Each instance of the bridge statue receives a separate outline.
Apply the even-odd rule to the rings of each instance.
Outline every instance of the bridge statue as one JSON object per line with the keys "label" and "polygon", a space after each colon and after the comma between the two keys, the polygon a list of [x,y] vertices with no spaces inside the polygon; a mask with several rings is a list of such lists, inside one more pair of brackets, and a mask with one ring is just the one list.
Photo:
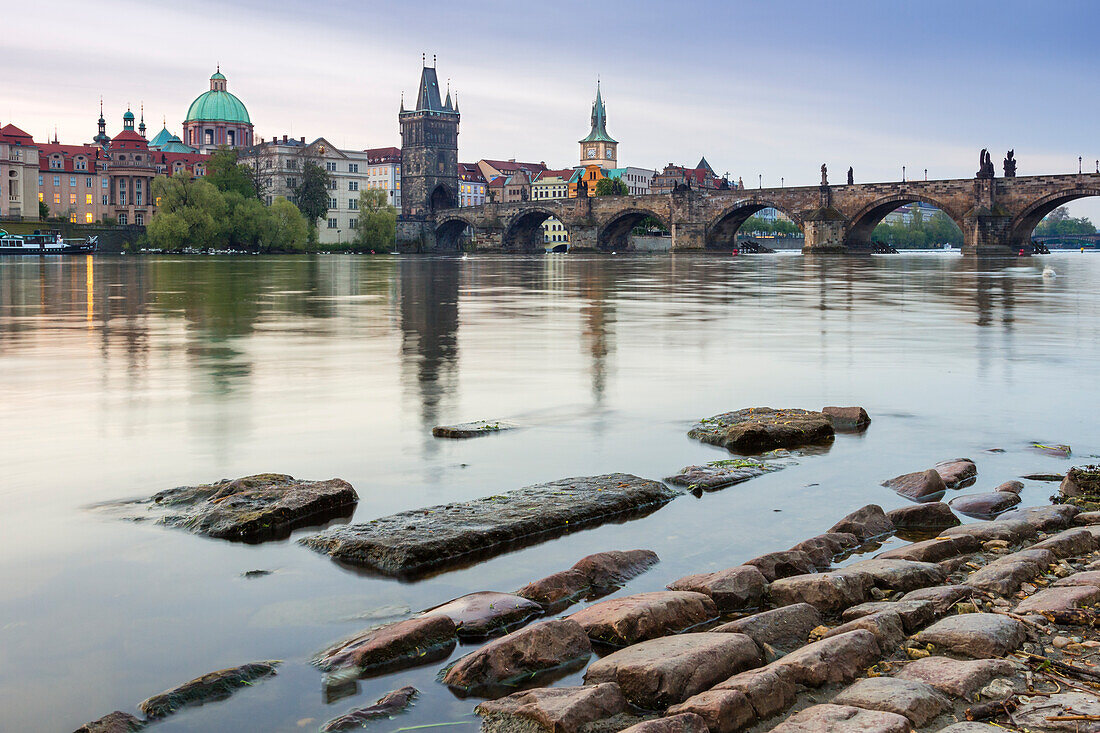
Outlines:
{"label": "bridge statue", "polygon": [[821,166],[821,186],[828,186],[827,171],[827,167],[824,162]]}
{"label": "bridge statue", "polygon": [[1004,176],[1007,178],[1012,178],[1016,177],[1016,161],[1014,158],[1014,150],[1009,150],[1006,157],[1003,162],[1004,172]]}
{"label": "bridge statue", "polygon": [[849,167],[847,174],[847,185],[854,185],[854,172],[852,167]]}
{"label": "bridge statue", "polygon": [[587,183],[582,176],[577,183],[577,198],[584,198],[588,197],[588,188]]}
{"label": "bridge statue", "polygon": [[976,177],[980,179],[991,179],[995,177],[995,172],[988,149],[982,149],[980,155],[980,162],[979,169],[976,174]]}

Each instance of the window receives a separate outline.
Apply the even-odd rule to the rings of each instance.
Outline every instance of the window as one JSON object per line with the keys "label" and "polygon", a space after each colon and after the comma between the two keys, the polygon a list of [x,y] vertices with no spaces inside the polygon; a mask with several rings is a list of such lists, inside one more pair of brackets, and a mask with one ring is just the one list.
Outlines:
{"label": "window", "polygon": [[271,195],[267,195],[266,198],[266,205],[271,206],[273,201],[273,197]]}
{"label": "window", "polygon": [[73,213],[70,213],[69,219],[70,223],[76,223],[77,221],[77,215],[74,211]]}
{"label": "window", "polygon": [[109,179],[105,177],[101,179],[101,186],[104,190],[109,188]]}
{"label": "window", "polygon": [[336,163],[332,162],[326,161],[325,165],[327,171],[332,172],[336,172]]}
{"label": "window", "polygon": [[337,188],[337,183],[335,179],[331,179],[329,180],[329,184],[328,186],[329,190],[336,190]]}
{"label": "window", "polygon": [[298,159],[288,159],[287,162],[287,168],[291,170],[298,170]]}
{"label": "window", "polygon": [[348,199],[348,208],[352,210],[358,210],[358,199]]}
{"label": "window", "polygon": [[40,187],[44,185],[44,177],[41,175],[39,175],[38,180],[38,184]]}
{"label": "window", "polygon": [[139,206],[143,205],[143,195],[141,191],[136,191],[134,195],[134,201],[135,205]]}
{"label": "window", "polygon": [[235,130],[227,130],[226,135],[227,133],[227,144],[230,146],[234,146],[236,143],[236,137]]}
{"label": "window", "polygon": [[351,191],[359,191],[359,182],[354,180],[348,182],[348,189]]}
{"label": "window", "polygon": [[329,207],[333,209],[337,208],[338,203],[336,198],[330,198],[330,202]]}
{"label": "window", "polygon": [[103,193],[101,203],[104,207],[108,205],[108,195]]}
{"label": "window", "polygon": [[144,214],[138,211],[135,215],[135,225],[142,226],[144,225]]}
{"label": "window", "polygon": [[352,229],[357,229],[358,227],[358,219],[356,218],[353,218],[349,219],[349,228]]}
{"label": "window", "polygon": [[358,173],[359,171],[359,165],[356,163],[349,163],[349,172],[352,173]]}
{"label": "window", "polygon": [[327,229],[336,229],[338,225],[338,220],[335,218],[329,218],[327,221]]}
{"label": "window", "polygon": [[154,202],[155,206],[160,206],[161,204],[161,197],[157,196],[159,197],[156,197]]}
{"label": "window", "polygon": [[125,191],[119,192],[119,206],[127,206],[127,195]]}
{"label": "window", "polygon": [[140,161],[142,160],[142,156],[140,155],[135,155],[134,157],[135,161]]}
{"label": "window", "polygon": [[78,156],[75,160],[74,165],[74,169],[80,171],[87,171],[87,160],[82,156]]}
{"label": "window", "polygon": [[51,157],[49,165],[51,169],[63,169],[63,160],[60,155],[55,155]]}
{"label": "window", "polygon": [[86,205],[93,205],[93,195],[91,194],[86,194],[85,199]]}
{"label": "window", "polygon": [[60,198],[60,193],[55,193],[54,196],[54,204],[60,205],[59,204],[61,203]]}
{"label": "window", "polygon": [[93,188],[94,184],[94,179],[91,177],[86,177],[85,180],[85,187],[91,189],[89,188]]}
{"label": "window", "polygon": [[214,134],[213,130],[208,128],[203,131],[204,137],[204,145],[214,145]]}
{"label": "window", "polygon": [[70,176],[69,179],[69,186],[72,187],[76,187],[77,183],[77,178],[74,176]]}
{"label": "window", "polygon": [[120,213],[118,216],[118,223],[124,226],[128,224],[128,217],[126,213]]}
{"label": "window", "polygon": [[60,186],[60,176],[55,175],[54,177],[53,175],[53,185],[56,187]]}
{"label": "window", "polygon": [[38,195],[39,202],[44,202],[44,194],[40,191]]}
{"label": "window", "polygon": [[293,177],[286,178],[286,183],[287,187],[292,189],[297,187],[297,178]]}
{"label": "window", "polygon": [[89,212],[85,214],[85,223],[89,224],[93,223],[93,213]]}

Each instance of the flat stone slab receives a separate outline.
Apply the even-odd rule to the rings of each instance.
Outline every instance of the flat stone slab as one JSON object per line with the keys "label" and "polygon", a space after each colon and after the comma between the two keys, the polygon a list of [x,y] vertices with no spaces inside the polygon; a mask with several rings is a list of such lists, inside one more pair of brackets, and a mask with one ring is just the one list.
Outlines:
{"label": "flat stone slab", "polygon": [[1100,588],[1088,585],[1075,585],[1077,586],[1047,588],[1036,593],[1025,599],[1014,608],[1014,613],[1021,615],[1042,611],[1053,611],[1068,610],[1092,605],[1100,601]]}
{"label": "flat stone slab", "polygon": [[887,677],[874,677],[860,679],[834,697],[833,704],[850,705],[860,708],[894,713],[905,716],[915,727],[922,727],[947,709],[950,704],[948,699],[929,685],[922,681]]}
{"label": "flat stone slab", "polygon": [[719,612],[723,613],[732,611],[761,608],[768,581],[758,568],[751,565],[743,565],[711,573],[689,575],[668,584],[667,588],[676,591],[692,591],[705,594],[713,600]]}
{"label": "flat stone slab", "polygon": [[499,420],[480,420],[450,425],[434,426],[431,434],[436,437],[460,439],[476,437],[487,435],[518,428],[517,424],[511,422]]}
{"label": "flat stone slab", "polygon": [[1029,549],[1048,549],[1058,558],[1078,557],[1089,553],[1096,549],[1097,540],[1093,533],[1087,528],[1075,528],[1065,530],[1033,545]]}
{"label": "flat stone slab", "polygon": [[519,545],[532,543],[580,529],[625,513],[659,507],[677,496],[677,492],[660,483],[628,474],[617,473],[598,476],[562,479],[468,502],[449,504],[407,511],[363,523],[334,527],[300,541],[308,547],[328,554],[338,561],[398,577],[421,575],[434,569],[468,563],[475,559],[494,555]]}
{"label": "flat stone slab", "polygon": [[482,637],[504,633],[513,628],[542,613],[542,606],[521,596],[498,592],[484,591],[465,595],[424,611],[421,616],[445,616],[453,622],[459,636],[474,637]]}
{"label": "flat stone slab", "polygon": [[119,711],[115,711],[94,721],[87,723],[76,729],[75,733],[129,733],[142,729],[145,725],[143,721],[130,714]]}
{"label": "flat stone slab", "polygon": [[582,662],[592,654],[591,644],[583,628],[573,620],[556,619],[535,624],[493,641],[456,661],[444,671],[442,683],[465,692],[478,689],[514,685],[522,680],[529,680],[541,673]]}
{"label": "flat stone slab", "polygon": [[358,496],[350,484],[338,478],[322,481],[300,480],[284,474],[267,473],[194,486],[182,486],[158,492],[146,500],[105,505],[113,510],[119,510],[124,517],[139,520],[156,517],[157,523],[182,528],[197,534],[223,539],[251,542],[285,538],[296,528],[325,522],[337,517],[350,516],[358,500]]}
{"label": "flat stone slab", "polygon": [[600,602],[576,612],[568,617],[581,625],[592,640],[611,646],[627,646],[642,641],[680,632],[717,618],[718,612],[715,602],[706,594],[684,591],[658,591],[615,598]]}
{"label": "flat stone slab", "polygon": [[1092,570],[1077,573],[1057,580],[1052,584],[1056,587],[1071,586],[1092,586],[1100,588],[1100,571],[1096,570]]}
{"label": "flat stone slab", "polygon": [[1081,512],[1078,507],[1063,504],[1016,509],[1001,515],[999,519],[1018,519],[1026,522],[1038,530],[1047,532],[1064,529],[1072,524],[1074,517]]}
{"label": "flat stone slab", "polygon": [[585,674],[585,683],[617,682],[628,700],[643,709],[660,710],[681,702],[746,669],[759,666],[763,662],[760,650],[750,637],[738,634],[689,633],[648,640],[615,652],[592,663]]}
{"label": "flat stone slab", "polygon": [[348,669],[357,675],[380,673],[431,662],[448,657],[457,644],[455,623],[447,616],[427,616],[414,618],[370,629],[334,644],[316,655],[312,660],[314,665],[327,672]]}
{"label": "flat stone slab", "polygon": [[773,552],[746,561],[745,565],[757,567],[768,582],[784,577],[812,573],[816,570],[817,566],[808,554],[797,550],[790,550],[781,552]]}
{"label": "flat stone slab", "polygon": [[951,509],[967,516],[982,519],[989,519],[1004,513],[1019,504],[1021,500],[1019,495],[1008,491],[993,491],[984,493],[968,494],[954,498],[949,503]]}
{"label": "flat stone slab", "polygon": [[1023,582],[1030,580],[1045,571],[1057,558],[1048,550],[1037,550],[1031,549],[1003,556],[974,572],[965,580],[964,584],[986,591],[1003,595],[1015,593]]}
{"label": "flat stone slab", "polygon": [[934,468],[940,475],[945,485],[950,489],[959,489],[973,484],[977,476],[977,466],[970,458],[956,458],[936,463]]}
{"label": "flat stone slab", "polygon": [[756,721],[756,714],[747,696],[739,690],[723,689],[711,689],[699,693],[678,704],[669,708],[668,712],[674,714],[691,713],[703,718],[709,733],[736,733]]}
{"label": "flat stone slab", "polygon": [[249,686],[261,679],[275,674],[280,661],[263,661],[220,670],[209,673],[142,701],[138,706],[148,719],[154,719],[164,717],[185,706],[200,705],[208,701],[224,699],[241,687]]}
{"label": "flat stone slab", "polygon": [[935,604],[929,600],[900,600],[898,601],[888,601],[870,602],[851,607],[843,612],[841,617],[842,621],[846,622],[884,611],[896,613],[907,633],[912,633],[933,621],[937,616]]}
{"label": "flat stone slab", "polygon": [[862,628],[872,633],[878,642],[881,649],[886,652],[896,649],[906,637],[905,629],[898,612],[890,610],[882,610],[861,616],[842,624],[826,633],[823,638],[829,638]]}
{"label": "flat stone slab", "polygon": [[897,674],[898,678],[924,682],[944,694],[962,698],[969,700],[995,678],[1010,676],[1016,671],[1011,662],[1001,659],[958,660],[937,656],[930,656],[910,662]]}
{"label": "flat stone slab", "polygon": [[858,629],[806,645],[769,664],[766,668],[776,672],[792,683],[818,688],[824,684],[849,682],[858,676],[865,668],[878,661],[882,654],[880,646],[874,634],[864,629]]}
{"label": "flat stone slab", "polygon": [[[473,711],[483,719],[483,730],[487,733],[513,733],[518,730],[542,731],[546,733],[576,733],[586,724],[612,717],[624,711],[628,703],[616,683],[606,683],[586,686],[536,688],[480,703]],[[530,727],[516,725],[517,720],[529,723]]]}
{"label": "flat stone slab", "polygon": [[971,598],[976,591],[973,587],[965,585],[949,585],[923,588],[908,592],[898,602],[923,601],[928,601],[933,604],[934,613],[938,616],[946,614],[957,602]]}
{"label": "flat stone slab", "polygon": [[899,508],[888,512],[887,516],[898,530],[936,531],[959,525],[960,521],[947,504],[938,501],[918,504]]}
{"label": "flat stone slab", "polygon": [[909,591],[919,588],[942,584],[946,579],[946,573],[936,563],[902,559],[888,558],[880,555],[876,558],[861,561],[848,566],[843,570],[868,574],[872,577],[875,586],[883,590],[900,591]]}
{"label": "flat stone slab", "polygon": [[916,561],[928,563],[935,563],[965,554],[975,552],[981,549],[980,543],[973,537],[964,534],[958,536],[942,537],[926,540],[895,548],[877,555],[876,559],[888,559]]}
{"label": "flat stone slab", "polygon": [[896,528],[879,505],[869,504],[847,515],[831,527],[827,532],[832,533],[846,533],[855,535],[861,542],[884,536],[893,533]]}
{"label": "flat stone slab", "polygon": [[869,593],[875,582],[870,574],[862,572],[854,572],[846,569],[841,571],[794,576],[777,580],[769,585],[767,593],[769,601],[774,605],[783,606],[799,603],[807,603],[822,613],[827,614],[837,613],[846,608],[869,600]]}
{"label": "flat stone slab", "polygon": [[950,528],[942,531],[940,535],[946,537],[970,536],[982,543],[993,540],[1001,540],[1014,544],[1036,537],[1038,530],[1026,521],[1015,519],[1008,519],[1003,515],[996,520],[976,522]]}
{"label": "flat stone slab", "polygon": [[822,618],[817,609],[806,603],[793,604],[762,612],[721,625],[710,631],[722,633],[742,633],[748,635],[759,644],[788,649],[805,644],[811,631],[822,624]]}
{"label": "flat stone slab", "polygon": [[631,579],[645,572],[660,561],[658,555],[654,551],[643,549],[622,551],[607,551],[586,556],[573,565],[572,569],[583,574],[595,589],[615,589]]}
{"label": "flat stone slab", "polygon": [[772,733],[910,733],[911,729],[909,719],[896,713],[864,709],[845,705],[821,704],[807,708],[792,716],[772,729]]}
{"label": "flat stone slab", "polygon": [[705,491],[713,491],[744,482],[762,475],[780,470],[788,464],[777,462],[746,458],[715,461],[700,465],[685,466],[676,474],[665,478],[665,482],[684,487],[690,491],[700,490]]}
{"label": "flat stone slab", "polygon": [[369,722],[376,719],[392,717],[406,708],[418,692],[415,687],[407,686],[397,690],[391,691],[370,706],[356,709],[330,720],[319,729],[321,733],[362,729]]}
{"label": "flat stone slab", "polygon": [[827,443],[833,440],[835,431],[830,418],[824,413],[799,409],[776,409],[768,407],[760,407],[719,414],[702,420],[688,432],[688,436],[706,443],[720,446],[739,453],[758,453],[779,448],[795,448]]}
{"label": "flat stone slab", "polygon": [[998,614],[968,613],[944,618],[915,635],[914,639],[921,644],[932,644],[939,649],[972,658],[981,659],[1003,657],[1016,649],[1026,638],[1024,625],[1015,619]]}
{"label": "flat stone slab", "polygon": [[644,721],[625,729],[620,733],[673,733],[708,733],[707,722],[701,717],[694,713],[687,712],[670,715],[660,718]]}
{"label": "flat stone slab", "polygon": [[1100,701],[1094,695],[1077,692],[1065,692],[1047,697],[1033,697],[1030,702],[1020,705],[1013,715],[1021,729],[1037,731],[1071,731],[1075,733],[1095,733],[1100,730],[1100,722],[1085,720],[1050,721],[1049,717],[1100,716]]}

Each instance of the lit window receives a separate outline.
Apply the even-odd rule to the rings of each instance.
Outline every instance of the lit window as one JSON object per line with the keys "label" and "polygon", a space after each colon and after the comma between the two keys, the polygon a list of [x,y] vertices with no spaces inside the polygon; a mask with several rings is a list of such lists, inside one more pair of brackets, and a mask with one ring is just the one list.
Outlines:
{"label": "lit window", "polygon": [[54,204],[58,204],[58,206],[61,202],[60,197],[60,193],[55,193],[54,196]]}
{"label": "lit window", "polygon": [[85,198],[86,202],[86,205],[92,205],[93,203],[93,195],[91,194],[86,194]]}
{"label": "lit window", "polygon": [[93,223],[93,213],[89,212],[85,214],[85,222],[91,224],[89,223]]}
{"label": "lit window", "polygon": [[69,219],[70,223],[76,223],[77,221],[77,215],[74,211],[72,214],[71,212]]}
{"label": "lit window", "polygon": [[41,191],[40,193],[39,191],[38,198],[40,202],[44,202],[44,195]]}
{"label": "lit window", "polygon": [[158,206],[158,208],[161,204],[161,196],[160,198],[159,196],[155,198],[155,206]]}

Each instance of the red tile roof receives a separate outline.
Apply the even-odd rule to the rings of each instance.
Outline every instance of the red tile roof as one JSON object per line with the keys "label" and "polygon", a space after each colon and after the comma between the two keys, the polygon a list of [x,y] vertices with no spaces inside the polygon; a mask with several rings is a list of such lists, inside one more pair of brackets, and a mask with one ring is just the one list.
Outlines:
{"label": "red tile roof", "polygon": [[148,149],[148,141],[135,131],[129,130],[124,130],[114,137],[109,144],[109,150],[122,149]]}
{"label": "red tile roof", "polygon": [[483,159],[482,161],[494,169],[502,172],[509,171],[525,170],[532,173],[546,170],[546,166],[544,162],[536,163],[527,163],[505,160],[499,160]]}
{"label": "red tile roof", "polygon": [[32,136],[14,125],[10,123],[0,128],[0,142],[19,145],[33,145],[33,140]]}
{"label": "red tile roof", "polygon": [[[96,173],[101,163],[101,149],[94,145],[71,145],[48,143],[41,143],[36,146],[39,150],[39,166],[40,172]],[[87,161],[87,170],[75,170],[74,163],[77,156],[84,156]],[[62,167],[51,167],[50,163],[57,155],[61,155]]]}
{"label": "red tile roof", "polygon": [[458,170],[460,179],[464,181],[485,183],[485,181],[481,172],[476,163],[458,163]]}
{"label": "red tile roof", "polygon": [[368,160],[368,164],[375,164],[392,162],[401,163],[401,152],[400,148],[394,147],[382,147],[384,148],[366,149]]}

